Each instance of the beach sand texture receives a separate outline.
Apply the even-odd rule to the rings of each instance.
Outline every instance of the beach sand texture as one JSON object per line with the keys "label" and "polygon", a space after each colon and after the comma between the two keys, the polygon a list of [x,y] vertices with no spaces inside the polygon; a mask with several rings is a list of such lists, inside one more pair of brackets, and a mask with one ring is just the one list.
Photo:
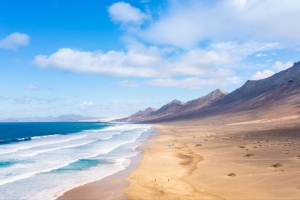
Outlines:
{"label": "beach sand texture", "polygon": [[235,115],[224,115],[198,119],[191,119],[154,124],[158,132],[157,136],[149,140],[147,145],[143,147],[142,155],[132,160],[132,165],[124,171],[119,172],[102,180],[79,187],[65,193],[60,199],[130,199],[134,200],[165,199],[294,199],[300,199],[300,132],[299,119],[295,117],[291,118],[282,118],[278,119],[274,116],[268,120],[263,120],[259,123],[252,123],[253,119],[246,113]]}
{"label": "beach sand texture", "polygon": [[[300,129],[298,119],[277,121],[277,120],[258,124],[246,123],[232,125],[232,121],[225,117],[221,118],[180,121],[154,125],[160,134],[151,140],[149,145],[145,146],[143,150],[143,156],[140,166],[125,179],[130,182],[130,186],[123,191],[129,199],[254,199],[300,199]],[[168,143],[173,143],[174,147],[169,147]]]}

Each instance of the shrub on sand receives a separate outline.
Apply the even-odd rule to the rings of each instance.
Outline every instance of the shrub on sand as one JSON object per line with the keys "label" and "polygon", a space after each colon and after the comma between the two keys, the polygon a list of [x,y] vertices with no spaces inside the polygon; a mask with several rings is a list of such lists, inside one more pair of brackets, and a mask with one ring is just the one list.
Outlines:
{"label": "shrub on sand", "polygon": [[256,155],[253,154],[247,154],[243,157],[252,157]]}
{"label": "shrub on sand", "polygon": [[279,167],[283,167],[284,166],[280,163],[277,163],[273,165],[271,166],[277,168]]}
{"label": "shrub on sand", "polygon": [[232,173],[228,174],[228,176],[235,177],[237,175],[235,173]]}

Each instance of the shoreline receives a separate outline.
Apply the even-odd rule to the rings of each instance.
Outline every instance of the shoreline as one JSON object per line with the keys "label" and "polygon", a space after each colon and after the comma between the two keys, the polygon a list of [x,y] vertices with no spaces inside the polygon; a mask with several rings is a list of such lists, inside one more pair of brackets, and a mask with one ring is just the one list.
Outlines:
{"label": "shoreline", "polygon": [[129,158],[131,163],[123,170],[119,171],[116,173],[108,176],[100,180],[89,183],[69,190],[55,200],[77,200],[75,199],[82,200],[99,199],[122,200],[128,200],[128,199],[123,192],[123,189],[129,185],[129,182],[126,181],[126,177],[139,166],[142,156],[140,151],[136,156]]}
{"label": "shoreline", "polygon": [[[123,191],[129,199],[186,199],[222,199],[215,195],[198,190],[186,179],[197,169],[198,163],[202,161],[203,157],[195,153],[188,149],[183,149],[187,146],[185,143],[176,139],[176,135],[174,135],[173,128],[163,124],[156,124],[151,125],[155,127],[158,133],[152,140],[152,144],[144,146],[143,151],[143,158],[139,167],[130,174],[126,180],[131,184]],[[174,146],[169,146],[170,142],[174,144]]]}
{"label": "shoreline", "polygon": [[[121,177],[116,175],[115,186],[108,182],[114,179],[113,175],[89,185],[100,188],[101,182],[107,186],[106,192],[117,187],[118,192],[124,194],[111,199],[218,199],[287,199],[299,199],[300,193],[300,186],[297,178],[300,174],[300,131],[298,120],[283,121],[279,123],[268,122],[263,124],[242,124],[232,125],[228,122],[220,121],[190,120],[151,125],[156,128],[156,135],[149,138],[139,154],[139,158],[134,167]],[[92,199],[109,199],[103,193]],[[284,166],[273,167],[274,163],[280,163]],[[170,148],[169,143],[175,144]],[[84,186],[81,186],[82,190],[84,192]]]}
{"label": "shoreline", "polygon": [[[144,146],[148,145],[149,140],[150,140],[158,135],[157,129],[154,135],[150,134],[146,140],[140,140],[140,145],[136,147],[135,151],[137,151],[137,155],[129,158],[130,162],[129,166],[125,167],[125,169],[117,172],[111,175],[109,175],[99,180],[94,181],[71,189],[65,192],[61,195],[55,198],[57,200],[85,200],[98,199],[121,200],[128,200],[127,196],[124,194],[123,190],[131,184],[125,179],[129,176],[130,172],[131,173],[140,165],[143,155],[143,150]],[[153,125],[152,128],[156,128]]]}

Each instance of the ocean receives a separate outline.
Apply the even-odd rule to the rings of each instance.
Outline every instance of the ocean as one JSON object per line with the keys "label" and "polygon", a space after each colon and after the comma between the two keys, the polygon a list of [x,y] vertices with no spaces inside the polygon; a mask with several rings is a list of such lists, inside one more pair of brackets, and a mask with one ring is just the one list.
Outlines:
{"label": "ocean", "polygon": [[61,195],[66,191],[81,185],[101,179],[124,169],[130,164],[130,158],[140,153],[138,146],[144,145],[147,139],[156,134],[155,129],[149,126],[144,125],[124,124],[117,124],[94,122],[51,122],[47,123],[0,123],[0,199],[54,199]]}

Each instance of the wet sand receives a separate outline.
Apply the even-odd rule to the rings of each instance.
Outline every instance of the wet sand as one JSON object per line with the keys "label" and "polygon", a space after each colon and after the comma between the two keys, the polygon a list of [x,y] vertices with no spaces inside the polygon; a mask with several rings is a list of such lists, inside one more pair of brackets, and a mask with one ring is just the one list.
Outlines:
{"label": "wet sand", "polygon": [[98,181],[93,182],[73,189],[68,191],[58,198],[58,200],[90,200],[94,199],[125,200],[129,199],[123,194],[123,189],[129,186],[129,182],[125,180],[130,173],[137,168],[141,160],[141,153],[137,153],[139,154],[130,159],[131,161],[130,165],[123,170],[116,173],[110,176],[104,178]]}

